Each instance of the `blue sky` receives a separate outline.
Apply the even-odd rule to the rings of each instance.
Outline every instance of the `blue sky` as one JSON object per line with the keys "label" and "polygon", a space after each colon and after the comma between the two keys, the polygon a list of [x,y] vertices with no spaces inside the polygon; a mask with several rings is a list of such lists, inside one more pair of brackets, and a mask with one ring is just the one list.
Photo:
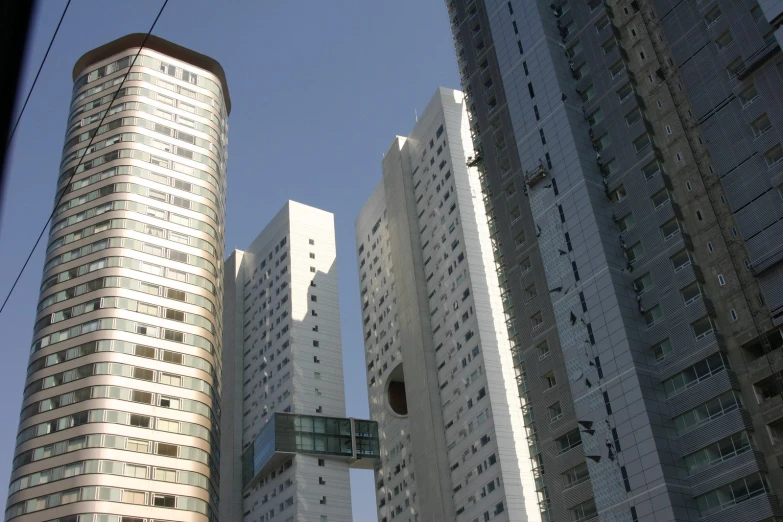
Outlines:
{"label": "blue sky", "polygon": [[[367,417],[368,411],[354,244],[353,221],[380,178],[381,157],[397,134],[406,135],[414,123],[414,110],[421,111],[439,86],[460,86],[444,0],[344,0],[291,2],[171,0],[155,29],[155,34],[220,60],[227,74],[233,111],[230,117],[226,249],[245,248],[288,198],[335,212],[347,410],[350,416]],[[4,298],[52,206],[71,89],[71,66],[84,52],[131,32],[146,32],[163,1],[106,2],[80,0],[72,2],[13,143],[6,173],[6,189],[0,217],[0,294]],[[4,357],[0,369],[3,422],[0,426],[0,476],[9,476],[45,247],[45,239],[32,259],[0,321]],[[66,0],[39,1],[22,85],[24,93],[30,85]],[[375,520],[373,478],[369,470],[352,473],[354,521]],[[0,494],[4,509],[5,493]]]}

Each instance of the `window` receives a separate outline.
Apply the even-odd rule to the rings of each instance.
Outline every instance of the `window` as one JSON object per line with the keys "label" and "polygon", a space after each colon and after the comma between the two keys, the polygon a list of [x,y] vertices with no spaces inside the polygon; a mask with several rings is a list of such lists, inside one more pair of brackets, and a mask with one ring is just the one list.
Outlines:
{"label": "window", "polygon": [[153,506],[173,508],[176,507],[176,497],[172,495],[153,495]]}
{"label": "window", "polygon": [[629,213],[618,221],[618,226],[621,232],[625,232],[629,229],[635,224],[635,220],[633,214]]}
{"label": "window", "polygon": [[662,207],[665,203],[669,201],[669,195],[667,189],[663,189],[651,196],[651,199],[655,209]]}
{"label": "window", "polygon": [[671,344],[668,338],[658,343],[651,348],[658,362],[666,358],[667,355],[672,352]]}
{"label": "window", "polygon": [[670,239],[676,235],[680,232],[680,228],[679,223],[676,218],[672,218],[660,227],[662,234],[665,240]]}
{"label": "window", "polygon": [[587,120],[591,128],[603,120],[603,116],[602,112],[600,108],[598,108],[589,115],[588,114]]}
{"label": "window", "polygon": [[576,466],[566,471],[561,475],[565,478],[563,479],[564,489],[572,487],[589,479],[589,474],[586,462],[582,462]]}
{"label": "window", "polygon": [[566,49],[566,54],[569,58],[573,59],[579,52],[581,52],[583,47],[580,41],[576,41],[573,45]]}
{"label": "window", "polygon": [[744,406],[740,395],[735,391],[731,390],[702,404],[695,408],[673,419],[678,435],[682,435],[702,425],[726,414],[740,407]]}
{"label": "window", "polygon": [[529,301],[535,297],[536,297],[537,293],[536,289],[535,284],[531,284],[525,289],[526,299]]}
{"label": "window", "polygon": [[754,136],[759,137],[767,131],[772,128],[772,124],[769,118],[765,112],[750,124],[754,134]]}
{"label": "window", "polygon": [[559,402],[556,402],[548,407],[549,416],[550,418],[550,422],[554,422],[562,418],[563,414],[561,406]]}
{"label": "window", "polygon": [[641,110],[637,107],[624,116],[626,123],[629,127],[638,121],[642,118]]}
{"label": "window", "polygon": [[663,381],[664,388],[667,398],[674,396],[718,373],[724,370],[728,367],[727,360],[723,354],[718,352],[705,359],[704,359]]}
{"label": "window", "polygon": [[519,232],[515,238],[515,245],[516,247],[520,247],[524,245],[526,241],[525,238],[524,232]]}
{"label": "window", "polygon": [[768,167],[771,167],[783,160],[783,148],[779,143],[769,150],[764,154],[765,161]]}
{"label": "window", "polygon": [[645,133],[638,138],[634,141],[634,148],[637,153],[642,151],[651,145],[651,141],[649,136]]}
{"label": "window", "polygon": [[622,59],[620,59],[611,66],[610,66],[609,70],[612,77],[613,79],[625,70],[625,65]]}
{"label": "window", "polygon": [[321,467],[325,467],[325,459],[321,458],[319,458],[318,461],[318,466]]}
{"label": "window", "polygon": [[703,495],[695,497],[700,516],[705,517],[710,514],[722,511],[757,496],[762,495],[771,491],[765,474],[761,473],[755,473],[751,475],[734,481],[718,488]]}
{"label": "window", "polygon": [[763,12],[761,8],[757,2],[750,11],[751,15],[753,16],[754,20],[759,20],[763,18],[764,16]]}
{"label": "window", "polygon": [[647,273],[633,281],[633,286],[635,291],[639,296],[648,290],[653,286],[653,281],[650,273]]}
{"label": "window", "polygon": [[626,257],[630,263],[634,263],[642,257],[644,253],[642,245],[640,242],[638,242],[626,250],[625,253]]}
{"label": "window", "polygon": [[714,24],[722,15],[720,8],[716,4],[716,6],[706,13],[704,17],[705,22],[708,27]]}
{"label": "window", "polygon": [[718,281],[720,286],[725,286],[726,282],[724,276],[721,274],[719,274],[718,277]]}
{"label": "window", "polygon": [[543,318],[541,312],[537,312],[531,316],[531,321],[532,327],[533,329],[537,328],[543,324]]}
{"label": "window", "polygon": [[595,95],[595,87],[591,84],[586,87],[579,92],[582,103],[586,103],[592,99]]}
{"label": "window", "polygon": [[759,97],[759,93],[755,87],[755,85],[751,84],[737,95],[743,107],[747,106],[749,104],[754,101]]}
{"label": "window", "polygon": [[702,295],[698,283],[695,282],[685,287],[680,291],[684,301],[685,306],[686,306],[700,299],[701,299]]}
{"label": "window", "polygon": [[617,48],[617,42],[613,35],[603,43],[602,46],[603,51],[604,55],[606,55],[610,54],[613,50]]}
{"label": "window", "polygon": [[721,51],[727,47],[733,40],[733,38],[730,31],[726,30],[717,37],[714,40],[718,51]]}
{"label": "window", "polygon": [[145,441],[134,439],[128,439],[126,445],[126,450],[133,451],[143,453],[148,453],[149,443]]}
{"label": "window", "polygon": [[616,204],[624,200],[627,195],[624,185],[621,185],[609,193],[609,198],[612,204]]}
{"label": "window", "polygon": [[662,319],[663,315],[660,305],[656,305],[644,312],[644,316],[645,322],[648,328],[651,327],[657,323]]}
{"label": "window", "polygon": [[695,322],[691,324],[696,340],[699,340],[713,333],[714,327],[712,322],[709,316],[704,316]]}
{"label": "window", "polygon": [[544,358],[548,356],[550,352],[547,341],[543,341],[537,345],[536,346],[536,352],[537,350],[539,360]]}
{"label": "window", "polygon": [[739,73],[744,67],[744,63],[741,57],[737,57],[726,67],[730,79],[736,78]]}
{"label": "window", "polygon": [[592,498],[569,509],[570,522],[581,522],[591,520],[597,518],[597,510],[593,499]]}
{"label": "window", "polygon": [[685,267],[691,265],[691,259],[689,254],[687,250],[682,250],[675,254],[670,258],[672,262],[675,273],[676,272]]}
{"label": "window", "polygon": [[[146,496],[144,492],[124,490],[122,490],[122,502],[142,505],[146,504]],[[101,498],[101,500],[119,500],[115,499]],[[101,492],[108,490],[111,491],[110,489],[106,488],[107,489],[101,488]]]}
{"label": "window", "polygon": [[630,82],[620,88],[617,92],[618,97],[621,102],[625,100],[634,93],[633,88]]}
{"label": "window", "polygon": [[724,462],[724,461],[750,450],[756,446],[751,434],[746,431],[742,431],[727,438],[712,444],[695,452],[685,457],[685,463],[689,474],[693,474],[696,472]]}
{"label": "window", "polygon": [[147,470],[146,466],[142,466],[129,464],[125,464],[125,468],[123,474],[130,477],[146,479]]}
{"label": "window", "polygon": [[174,469],[169,469],[155,468],[154,473],[155,480],[165,481],[170,482],[176,482],[176,477],[177,473]]}
{"label": "window", "polygon": [[554,372],[550,370],[550,371],[543,375],[542,377],[544,380],[548,390],[549,389],[550,389],[557,385],[556,378]]}
{"label": "window", "polygon": [[555,445],[557,450],[557,454],[562,454],[582,444],[581,435],[580,437],[579,429],[575,429],[556,439],[555,440]]}

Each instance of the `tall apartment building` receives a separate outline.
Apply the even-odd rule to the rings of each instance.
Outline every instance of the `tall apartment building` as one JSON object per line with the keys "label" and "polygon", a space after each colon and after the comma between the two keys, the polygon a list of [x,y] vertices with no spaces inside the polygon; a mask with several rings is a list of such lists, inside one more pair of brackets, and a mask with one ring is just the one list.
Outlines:
{"label": "tall apartment building", "polygon": [[517,521],[540,520],[513,367],[512,356],[506,333],[502,300],[494,271],[489,233],[476,169],[467,167],[467,157],[474,156],[462,92],[439,88],[408,137],[396,137],[383,159],[383,178],[356,220],[356,237],[371,419],[378,421],[381,458],[375,470],[379,521]]}
{"label": "tall apartment building", "polygon": [[215,60],[151,35],[139,53],[145,34],[131,34],[84,54],[73,67],[74,86],[57,186],[58,202],[51,225],[16,444],[5,520],[78,522],[215,521],[217,516],[219,412],[227,122],[231,105],[223,70]]}
{"label": "tall apartment building", "polygon": [[517,369],[541,512],[544,520],[671,521],[780,520],[783,485],[783,382],[781,375],[783,296],[782,116],[779,93],[783,63],[773,29],[779,24],[780,2],[745,0],[598,0],[512,1],[451,0],[447,1],[484,197]]}
{"label": "tall apartment building", "polygon": [[350,522],[352,518],[349,467],[371,468],[378,452],[376,423],[346,418],[338,296],[334,219],[331,213],[289,200],[245,251],[235,250],[226,262],[223,341],[224,351],[220,521]]}

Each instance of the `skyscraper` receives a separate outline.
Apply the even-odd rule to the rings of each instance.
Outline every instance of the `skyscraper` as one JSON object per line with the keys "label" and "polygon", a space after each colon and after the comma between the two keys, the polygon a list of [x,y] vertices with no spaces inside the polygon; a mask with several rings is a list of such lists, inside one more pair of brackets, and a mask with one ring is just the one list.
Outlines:
{"label": "skyscraper", "polygon": [[669,521],[676,520],[779,520],[783,477],[780,464],[783,419],[780,362],[783,345],[783,217],[781,201],[780,63],[780,48],[773,31],[780,22],[780,2],[713,0],[678,2],[663,0],[557,0],[551,2],[451,0],[447,1],[495,255],[517,368],[540,510],[545,520]]}
{"label": "skyscraper", "polygon": [[476,169],[467,167],[468,158],[474,156],[462,92],[439,88],[407,138],[397,136],[383,159],[383,178],[356,220],[356,239],[371,418],[379,423],[381,462],[376,468],[378,518],[383,522],[401,518],[406,521],[540,520],[509,343],[503,317],[503,301],[494,271],[490,238]]}
{"label": "skyscraper", "polygon": [[221,520],[244,521],[348,522],[352,519],[349,467],[372,468],[378,452],[376,423],[346,418],[333,214],[289,200],[245,251],[235,250],[226,262],[225,276],[223,406],[221,459]]}
{"label": "skyscraper", "polygon": [[227,121],[230,105],[225,75],[215,60],[151,35],[136,59],[144,34],[131,34],[86,53],[73,68],[74,87],[57,187],[61,199],[52,219],[11,477],[5,520],[53,520],[73,522],[205,521],[217,518],[219,415]]}

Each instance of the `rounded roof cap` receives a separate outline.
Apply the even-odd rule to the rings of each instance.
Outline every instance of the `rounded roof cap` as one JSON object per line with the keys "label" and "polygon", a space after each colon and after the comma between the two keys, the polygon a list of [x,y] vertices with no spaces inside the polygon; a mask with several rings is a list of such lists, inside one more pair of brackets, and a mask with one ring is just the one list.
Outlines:
{"label": "rounded roof cap", "polygon": [[142,43],[147,38],[144,48],[153,50],[203,69],[215,75],[221,83],[225,102],[228,114],[231,110],[231,103],[225,73],[219,62],[212,58],[154,35],[147,36],[146,33],[133,33],[122,37],[87,52],[78,59],[73,68],[73,80],[75,81],[80,73],[90,65],[122,52],[127,49],[141,47]]}

